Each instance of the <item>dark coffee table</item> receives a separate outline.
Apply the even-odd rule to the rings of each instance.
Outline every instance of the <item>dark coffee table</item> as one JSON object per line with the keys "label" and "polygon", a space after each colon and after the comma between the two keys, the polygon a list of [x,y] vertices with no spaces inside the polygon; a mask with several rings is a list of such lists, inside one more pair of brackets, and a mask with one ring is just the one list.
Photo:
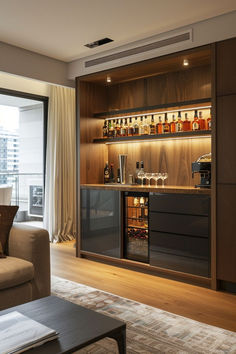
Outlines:
{"label": "dark coffee table", "polygon": [[126,324],[120,321],[98,313],[54,296],[50,296],[24,304],[6,310],[0,311],[0,315],[12,312],[13,311],[17,311],[59,332],[59,339],[46,343],[41,346],[27,351],[30,354],[46,354],[71,353],[99,340],[107,337],[115,339],[118,345],[119,353],[126,353]]}

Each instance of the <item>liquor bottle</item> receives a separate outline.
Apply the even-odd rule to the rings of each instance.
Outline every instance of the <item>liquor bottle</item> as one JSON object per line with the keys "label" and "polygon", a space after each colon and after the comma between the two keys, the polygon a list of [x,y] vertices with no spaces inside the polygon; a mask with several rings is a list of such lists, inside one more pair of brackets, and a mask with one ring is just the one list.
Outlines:
{"label": "liquor bottle", "polygon": [[197,110],[195,110],[194,116],[194,120],[192,122],[192,130],[195,131],[200,130],[200,126],[198,117]]}
{"label": "liquor bottle", "polygon": [[149,126],[149,129],[150,135],[155,135],[156,133],[156,129],[154,121],[154,115],[152,115],[151,118],[151,122]]}
{"label": "liquor bottle", "polygon": [[109,138],[113,138],[114,136],[114,128],[113,123],[110,119],[109,121],[108,132],[108,136]]}
{"label": "liquor bottle", "polygon": [[171,133],[175,133],[176,131],[176,121],[174,113],[172,116],[172,122],[170,124],[170,131]]}
{"label": "liquor bottle", "polygon": [[181,113],[179,110],[178,115],[178,120],[176,124],[176,132],[179,132],[183,131],[183,123],[181,117]]}
{"label": "liquor bottle", "polygon": [[114,134],[115,137],[119,137],[121,134],[121,127],[119,123],[119,121],[117,118],[116,122]]}
{"label": "liquor bottle", "polygon": [[108,162],[106,162],[104,170],[104,183],[109,183],[110,177],[110,172]]}
{"label": "liquor bottle", "polygon": [[202,113],[200,110],[199,115],[199,120],[200,130],[205,130],[206,128],[206,124],[205,120],[202,115]]}
{"label": "liquor bottle", "polygon": [[144,135],[144,130],[143,117],[140,117],[139,131],[139,135]]}
{"label": "liquor bottle", "polygon": [[188,115],[189,114],[185,113],[185,119],[183,123],[183,130],[186,131],[190,131],[191,129],[191,124],[189,120],[188,119]]}
{"label": "liquor bottle", "polygon": [[211,130],[211,112],[210,110],[210,115],[207,119],[207,130]]}
{"label": "liquor bottle", "polygon": [[137,119],[137,117],[135,117],[135,120],[133,126],[133,135],[135,136],[139,135],[139,125]]}
{"label": "liquor bottle", "polygon": [[106,120],[104,120],[103,131],[103,138],[107,138],[108,136],[108,129]]}
{"label": "liquor bottle", "polygon": [[123,119],[121,119],[120,124],[120,136],[126,136],[126,129],[123,123]]}
{"label": "liquor bottle", "polygon": [[[142,160],[140,163],[140,170],[139,170],[143,175],[144,173],[144,163]],[[146,181],[145,177],[142,181],[142,184],[145,185],[146,185]]]}
{"label": "liquor bottle", "polygon": [[132,118],[130,116],[129,121],[128,132],[128,136],[133,136],[134,132],[134,130],[132,122]]}
{"label": "liquor bottle", "polygon": [[149,135],[149,126],[147,120],[147,115],[145,118],[143,128],[144,126],[144,135]]}
{"label": "liquor bottle", "polygon": [[168,117],[166,112],[165,115],[163,126],[163,133],[169,133],[170,131],[170,125],[168,121]]}
{"label": "liquor bottle", "polygon": [[123,125],[124,131],[123,130],[124,135],[122,136],[128,136],[128,129],[127,118],[125,118],[124,127]]}
{"label": "liquor bottle", "polygon": [[138,177],[139,169],[139,162],[136,162],[136,166],[135,177],[135,184],[140,184],[140,181]]}
{"label": "liquor bottle", "polygon": [[120,168],[118,168],[117,171],[117,183],[120,183]]}
{"label": "liquor bottle", "polygon": [[110,165],[109,177],[109,181],[110,183],[114,183],[115,182],[114,173],[114,165],[112,162]]}
{"label": "liquor bottle", "polygon": [[159,121],[156,125],[156,134],[163,134],[163,127],[162,118],[163,117],[159,116]]}

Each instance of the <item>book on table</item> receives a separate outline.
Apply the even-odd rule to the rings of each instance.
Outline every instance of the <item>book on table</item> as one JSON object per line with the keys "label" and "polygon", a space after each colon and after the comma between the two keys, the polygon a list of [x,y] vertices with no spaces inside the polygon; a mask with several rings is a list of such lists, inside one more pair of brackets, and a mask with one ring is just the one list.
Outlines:
{"label": "book on table", "polygon": [[58,333],[54,330],[16,311],[14,311],[7,314],[0,316],[0,354],[13,354],[21,353],[27,350],[32,348],[43,344],[48,341],[58,338]]}

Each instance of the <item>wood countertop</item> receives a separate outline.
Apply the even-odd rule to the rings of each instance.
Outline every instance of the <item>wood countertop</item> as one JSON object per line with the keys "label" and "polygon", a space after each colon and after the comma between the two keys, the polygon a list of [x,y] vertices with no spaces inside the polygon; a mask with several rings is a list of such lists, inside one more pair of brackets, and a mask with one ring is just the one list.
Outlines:
{"label": "wood countertop", "polygon": [[211,193],[211,189],[206,188],[197,188],[189,186],[177,186],[165,185],[164,187],[160,186],[154,187],[156,186],[146,187],[148,186],[130,185],[126,184],[122,185],[122,184],[115,183],[113,184],[84,184],[80,185],[81,189],[93,189],[114,190],[122,191],[139,192],[144,192],[165,193],[177,193],[204,195],[210,195]]}

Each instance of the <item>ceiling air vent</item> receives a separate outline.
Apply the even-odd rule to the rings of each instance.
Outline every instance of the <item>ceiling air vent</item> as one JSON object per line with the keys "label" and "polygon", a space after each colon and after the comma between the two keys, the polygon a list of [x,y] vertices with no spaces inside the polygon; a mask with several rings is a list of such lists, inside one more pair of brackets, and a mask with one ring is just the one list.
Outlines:
{"label": "ceiling air vent", "polygon": [[108,43],[114,41],[111,39],[106,37],[106,38],[101,39],[85,45],[87,47],[91,49],[97,47]]}
{"label": "ceiling air vent", "polygon": [[147,52],[148,51],[156,49],[165,47],[171,45],[177,44],[188,41],[192,41],[192,30],[188,30],[188,31],[180,33],[180,34],[169,37],[144,45],[135,47],[131,49],[126,50],[109,55],[89,60],[85,62],[85,67],[90,67],[101,64],[109,62],[115,60],[124,58],[129,56]]}

